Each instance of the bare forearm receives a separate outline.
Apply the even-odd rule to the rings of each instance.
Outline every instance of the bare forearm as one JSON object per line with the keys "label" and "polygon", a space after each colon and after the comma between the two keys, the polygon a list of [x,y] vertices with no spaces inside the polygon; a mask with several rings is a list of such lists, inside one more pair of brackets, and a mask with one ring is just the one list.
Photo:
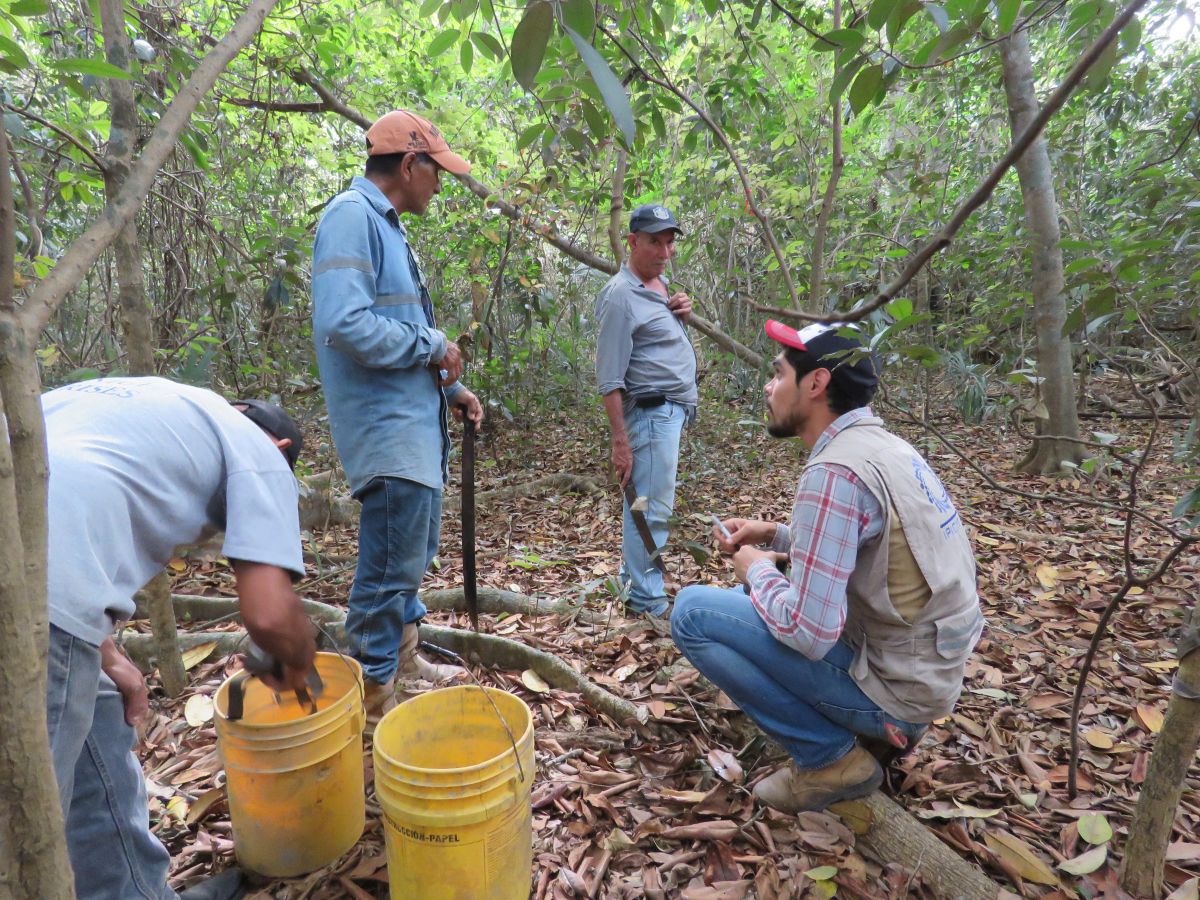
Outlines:
{"label": "bare forearm", "polygon": [[250,637],[266,652],[287,667],[305,670],[311,663],[315,650],[312,626],[304,612],[299,598],[292,589],[290,577],[286,571],[275,566],[241,561],[234,561],[242,618]]}
{"label": "bare forearm", "polygon": [[629,443],[626,429],[623,408],[623,391],[616,390],[604,395],[603,400],[605,410],[609,423],[613,443]]}

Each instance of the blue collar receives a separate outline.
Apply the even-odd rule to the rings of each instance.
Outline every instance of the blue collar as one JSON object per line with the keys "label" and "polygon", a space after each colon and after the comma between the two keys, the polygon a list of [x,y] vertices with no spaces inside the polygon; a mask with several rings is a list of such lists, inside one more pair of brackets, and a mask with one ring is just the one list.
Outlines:
{"label": "blue collar", "polygon": [[400,222],[397,212],[391,203],[377,186],[364,176],[355,176],[352,180],[349,189],[357,191],[365,197],[378,214],[382,216],[405,232],[404,225]]}

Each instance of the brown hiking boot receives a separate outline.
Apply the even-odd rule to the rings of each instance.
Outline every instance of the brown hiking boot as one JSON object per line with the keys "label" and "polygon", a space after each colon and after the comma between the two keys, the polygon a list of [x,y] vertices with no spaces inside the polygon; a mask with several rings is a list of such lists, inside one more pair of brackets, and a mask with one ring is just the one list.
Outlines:
{"label": "brown hiking boot", "polygon": [[417,622],[404,625],[400,650],[399,666],[396,675],[398,680],[407,681],[420,680],[435,684],[466,676],[466,670],[458,666],[431,663],[419,654],[419,628]]}
{"label": "brown hiking boot", "polygon": [[837,802],[866,796],[878,788],[883,778],[882,770],[875,758],[857,744],[846,756],[821,769],[805,771],[798,769],[793,761],[761,781],[753,789],[754,796],[764,804],[779,811],[792,814],[802,811],[819,811]]}
{"label": "brown hiking boot", "polygon": [[364,682],[364,696],[365,718],[364,737],[373,737],[374,730],[383,716],[397,706],[394,680],[390,679],[382,684],[367,678]]}

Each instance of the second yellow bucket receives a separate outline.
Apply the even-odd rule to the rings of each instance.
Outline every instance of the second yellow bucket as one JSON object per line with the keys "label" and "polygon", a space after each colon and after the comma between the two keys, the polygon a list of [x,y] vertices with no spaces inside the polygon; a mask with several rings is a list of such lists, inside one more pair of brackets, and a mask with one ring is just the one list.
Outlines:
{"label": "second yellow bucket", "polygon": [[237,858],[245,868],[264,875],[286,877],[309,873],[336,860],[356,843],[365,826],[365,808],[362,733],[365,719],[360,668],[353,659],[319,652],[313,662],[325,685],[316,712],[309,714],[291,693],[277,696],[256,678],[245,682],[243,718],[228,719],[230,679],[220,686],[214,699],[218,748],[225,771]]}
{"label": "second yellow bucket", "polygon": [[407,700],[382,718],[374,734],[375,789],[384,817],[391,899],[401,900],[527,900],[530,891],[532,844],[530,796],[534,771],[532,714],[520,698],[496,689],[460,686],[433,691]]}

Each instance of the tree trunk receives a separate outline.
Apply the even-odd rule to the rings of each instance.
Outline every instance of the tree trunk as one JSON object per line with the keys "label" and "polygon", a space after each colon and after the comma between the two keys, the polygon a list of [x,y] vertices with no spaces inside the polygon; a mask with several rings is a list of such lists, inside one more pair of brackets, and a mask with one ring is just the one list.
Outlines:
{"label": "tree trunk", "polygon": [[[1045,440],[1036,440],[1027,457],[1017,466],[1020,470],[1047,474],[1060,472],[1062,462],[1077,463],[1083,459],[1081,445],[1073,440],[1080,436],[1075,404],[1071,344],[1064,330],[1066,309],[1058,211],[1046,138],[1040,134],[1016,163],[1025,209],[1025,222],[1031,238],[1032,280],[1040,393],[1048,415],[1038,419],[1038,433],[1054,436]],[[1021,30],[1000,43],[1004,83],[1013,137],[1020,135],[1040,111],[1034,84],[1028,33]]]}
{"label": "tree trunk", "polygon": [[[119,305],[125,338],[128,372],[133,375],[154,375],[154,366],[151,311],[146,298],[142,266],[142,258],[136,216],[132,216],[120,231],[115,242]],[[116,200],[129,172],[137,136],[137,114],[131,81],[112,77],[109,81],[112,112],[104,178],[106,198],[110,204]],[[128,72],[130,45],[125,29],[124,0],[100,0],[100,11],[107,62]]]}
{"label": "tree trunk", "polygon": [[35,338],[15,318],[13,295],[15,252],[15,221],[7,137],[0,120],[0,413],[7,421],[7,440],[0,441],[0,633],[6,636],[6,649],[0,660],[0,896],[27,896],[66,900],[74,896],[73,881],[65,843],[64,824],[48,747],[46,712],[46,664],[48,633],[45,591],[45,469],[44,436],[38,402]]}
{"label": "tree trunk", "polygon": [[624,216],[624,184],[627,171],[628,155],[625,148],[614,142],[616,149],[616,158],[611,186],[611,197],[608,228],[608,236],[614,260],[618,267],[624,262],[625,247],[623,222]]}
{"label": "tree trunk", "polygon": [[[842,133],[840,96],[831,96],[832,114],[831,170],[814,232],[811,262],[810,288],[808,305],[810,309],[829,315],[837,306],[837,297],[835,293],[830,303],[826,303],[824,297],[824,266],[825,244],[836,191],[844,165],[844,157],[842,151]],[[841,0],[834,0],[833,15],[833,30],[841,29]]]}
{"label": "tree trunk", "polygon": [[[1138,897],[1157,897],[1162,895],[1164,861],[1184,783],[1200,742],[1200,649],[1193,649],[1181,659],[1177,675],[1177,685],[1190,686],[1191,690],[1176,691],[1171,694],[1166,715],[1155,746],[1130,827],[1120,878],[1121,888]],[[1193,611],[1190,632],[1194,645],[1200,635],[1200,608]]]}

